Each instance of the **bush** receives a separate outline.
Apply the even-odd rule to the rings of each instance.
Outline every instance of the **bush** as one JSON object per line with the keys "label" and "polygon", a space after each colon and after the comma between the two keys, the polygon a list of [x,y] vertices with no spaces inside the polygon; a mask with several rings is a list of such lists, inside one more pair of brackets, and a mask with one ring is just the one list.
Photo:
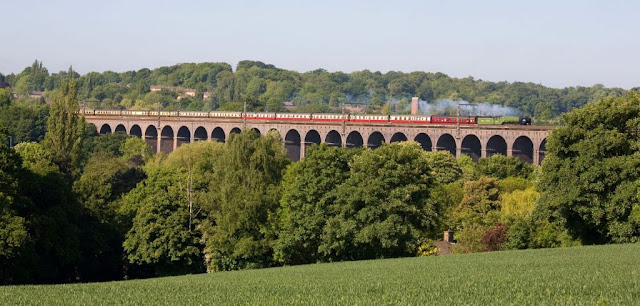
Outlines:
{"label": "bush", "polygon": [[486,230],[482,236],[481,241],[484,246],[485,251],[496,251],[502,249],[503,244],[507,241],[508,229],[505,225],[501,224],[497,224],[497,225]]}

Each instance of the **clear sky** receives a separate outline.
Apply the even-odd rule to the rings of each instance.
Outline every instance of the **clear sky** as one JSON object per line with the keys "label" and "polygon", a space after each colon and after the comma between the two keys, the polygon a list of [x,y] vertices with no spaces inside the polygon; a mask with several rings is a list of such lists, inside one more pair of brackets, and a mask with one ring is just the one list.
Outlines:
{"label": "clear sky", "polygon": [[442,72],[455,77],[472,77],[494,81],[528,81],[554,87],[601,84],[626,88],[640,86],[640,1],[635,0],[481,1],[350,1],[258,0],[218,1],[121,1],[68,0],[64,1],[0,0],[0,73],[18,73],[35,60],[42,60],[51,73],[65,70],[71,65],[80,73],[110,70],[118,72],[163,66],[184,62],[226,62],[234,66],[242,59],[259,60],[282,68],[303,72],[321,68],[333,71],[380,70]]}

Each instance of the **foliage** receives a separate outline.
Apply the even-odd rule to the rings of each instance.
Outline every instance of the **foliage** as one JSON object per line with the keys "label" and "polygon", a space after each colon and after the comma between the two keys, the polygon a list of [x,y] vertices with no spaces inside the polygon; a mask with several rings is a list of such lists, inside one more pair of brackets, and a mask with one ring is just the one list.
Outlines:
{"label": "foliage", "polygon": [[437,255],[440,250],[436,247],[430,244],[422,244],[418,247],[417,256],[421,257],[432,256],[433,256]]}
{"label": "foliage", "polygon": [[252,131],[244,131],[239,134],[232,134],[223,150],[219,153],[213,163],[214,175],[211,179],[209,192],[205,209],[208,215],[202,225],[203,237],[207,267],[211,271],[215,271],[269,266],[273,260],[272,247],[275,235],[272,229],[276,211],[281,194],[280,182],[285,168],[289,163],[279,136],[269,134],[264,138]]}
{"label": "foliage", "polygon": [[78,106],[76,82],[72,79],[67,82],[64,82],[61,88],[61,92],[55,96],[50,110],[50,116],[47,123],[47,133],[45,137],[45,145],[51,155],[53,161],[59,166],[62,173],[69,178],[76,174],[79,167],[84,136],[84,117],[78,116],[79,104]]}
{"label": "foliage", "polygon": [[[538,84],[518,82],[492,82],[471,78],[453,78],[439,72],[434,73],[416,71],[407,73],[392,71],[384,73],[365,70],[349,73],[331,72],[321,69],[303,73],[281,69],[258,61],[240,61],[234,71],[228,63],[187,63],[150,69],[144,68],[137,71],[116,72],[108,71],[101,73],[91,72],[81,76],[72,70],[50,74],[40,61],[36,60],[30,67],[26,67],[20,74],[6,76],[6,80],[23,97],[34,90],[52,93],[60,89],[66,79],[77,78],[79,100],[88,102],[88,108],[115,108],[156,109],[159,102],[164,109],[176,110],[181,88],[196,89],[196,97],[181,98],[182,109],[195,110],[226,109],[240,110],[243,101],[256,102],[249,110],[259,110],[280,111],[284,101],[292,101],[300,111],[311,112],[341,111],[339,107],[342,103],[364,104],[369,112],[389,112],[408,113],[408,100],[413,97],[432,102],[443,99],[465,100],[472,103],[485,102],[513,107],[521,111],[523,115],[534,116],[542,122],[553,122],[560,114],[596,101],[604,97],[619,97],[628,91],[618,88],[606,88],[599,84],[589,87],[548,88]],[[175,90],[150,91],[150,85],[177,86]],[[209,92],[209,98],[203,99],[203,92]]]}
{"label": "foliage", "polygon": [[318,248],[322,240],[322,234],[326,225],[326,221],[331,215],[331,206],[335,205],[336,197],[336,188],[349,177],[349,162],[361,151],[332,147],[323,144],[319,146],[313,146],[308,149],[306,158],[289,166],[283,180],[283,192],[278,213],[278,237],[274,245],[274,256],[277,261],[287,264],[297,264],[317,262],[321,259]]}
{"label": "foliage", "polygon": [[524,190],[533,187],[534,183],[530,180],[520,177],[509,177],[502,179],[500,179],[498,183],[499,189],[502,194],[510,193],[519,190]]}
{"label": "foliage", "polygon": [[7,126],[7,134],[12,137],[12,141],[14,145],[21,142],[38,141],[44,139],[49,113],[49,107],[45,104],[28,100],[24,101],[16,100],[10,103],[0,107],[0,125]]}
{"label": "foliage", "polygon": [[509,177],[519,177],[526,178],[530,176],[534,169],[531,164],[524,162],[513,156],[509,157],[499,154],[495,154],[487,158],[482,158],[478,160],[477,169],[481,175],[502,179]]}
{"label": "foliage", "polygon": [[[5,143],[0,143],[0,276],[7,273],[10,267],[7,263],[10,263],[12,259],[21,255],[21,250],[29,239],[25,218],[19,215],[20,206],[18,179],[21,161],[18,155],[10,149]],[[0,129],[0,137],[5,137],[4,129]],[[1,277],[0,283],[5,283],[5,277]]]}
{"label": "foliage", "polygon": [[483,234],[481,240],[482,244],[484,245],[485,251],[494,251],[501,250],[503,245],[507,240],[508,228],[502,224],[498,224],[494,226],[487,229]]}
{"label": "foliage", "polygon": [[79,179],[74,182],[73,189],[82,205],[99,220],[104,223],[114,223],[119,204],[115,201],[135,187],[137,183],[144,179],[145,175],[140,169],[128,165],[125,160],[102,153],[97,153],[91,157]]}
{"label": "foliage", "polygon": [[130,263],[141,265],[147,264],[152,266],[156,275],[167,275],[192,272],[200,272],[204,270],[201,258],[202,247],[199,242],[200,236],[197,232],[189,230],[189,222],[188,201],[178,186],[174,186],[178,179],[177,175],[172,169],[150,165],[147,169],[148,178],[123,199],[124,205],[137,206],[137,211],[124,241],[124,249]]}
{"label": "foliage", "polygon": [[408,142],[386,145],[374,150],[368,150],[355,157],[351,163],[349,177],[337,190],[336,206],[332,207],[335,215],[328,219],[319,250],[323,257],[329,260],[366,259],[414,255],[421,239],[434,235],[435,230],[439,228],[439,218],[442,208],[430,201],[430,190],[435,183],[428,158],[417,143]]}
{"label": "foliage", "polygon": [[498,180],[492,178],[482,177],[475,181],[469,181],[464,184],[464,197],[454,212],[454,219],[457,225],[463,227],[470,224],[476,224],[482,226],[486,226],[494,224],[499,219],[499,215],[501,204],[499,197]]}
{"label": "foliage", "polygon": [[536,203],[539,197],[539,193],[532,187],[522,190],[517,190],[507,193],[502,194],[501,211],[503,216],[507,218],[516,217],[522,217],[520,218],[528,217],[530,218],[533,213]]}
{"label": "foliage", "polygon": [[540,202],[549,212],[551,220],[565,226],[573,237],[587,243],[625,242],[637,240],[640,233],[629,218],[637,199],[638,188],[636,183],[640,177],[640,154],[638,150],[638,129],[640,121],[640,99],[635,92],[624,97],[603,99],[582,109],[576,110],[564,116],[566,125],[552,131],[547,141],[547,152],[540,181]]}
{"label": "foliage", "polygon": [[462,154],[461,156],[457,158],[457,162],[459,167],[462,171],[462,175],[461,177],[462,181],[467,181],[476,180],[479,176],[476,162],[474,162],[472,158],[466,154]]}
{"label": "foliage", "polygon": [[446,151],[438,151],[436,152],[429,152],[423,153],[426,155],[426,159],[432,169],[434,179],[437,184],[447,184],[455,181],[461,178],[463,174],[463,171],[453,155]]}
{"label": "foliage", "polygon": [[128,137],[125,142],[120,145],[119,151],[122,155],[124,159],[129,161],[136,160],[145,161],[149,159],[153,154],[152,149],[143,139],[135,137]]}

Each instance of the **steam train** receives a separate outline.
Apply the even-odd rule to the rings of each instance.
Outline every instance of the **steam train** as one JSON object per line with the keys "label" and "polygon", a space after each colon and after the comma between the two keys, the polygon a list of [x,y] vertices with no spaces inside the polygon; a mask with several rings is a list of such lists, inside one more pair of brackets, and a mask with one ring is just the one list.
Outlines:
{"label": "steam train", "polygon": [[195,111],[158,111],[136,110],[105,110],[86,109],[79,111],[86,115],[106,115],[164,117],[210,118],[233,119],[291,121],[332,122],[356,122],[379,123],[403,123],[426,124],[451,124],[472,125],[499,125],[508,124],[531,125],[531,119],[527,117],[503,116],[496,117],[478,116],[437,116],[415,115],[381,115],[357,114],[302,113],[249,112],[209,111],[211,112]]}

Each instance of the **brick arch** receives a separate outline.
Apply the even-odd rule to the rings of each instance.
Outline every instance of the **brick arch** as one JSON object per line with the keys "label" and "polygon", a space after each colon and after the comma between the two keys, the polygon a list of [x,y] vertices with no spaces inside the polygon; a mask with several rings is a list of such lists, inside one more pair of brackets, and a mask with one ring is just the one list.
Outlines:
{"label": "brick arch", "polygon": [[347,134],[346,141],[346,146],[347,148],[351,148],[362,147],[364,143],[364,141],[362,135],[359,131],[355,130]]}
{"label": "brick arch", "polygon": [[545,157],[546,153],[546,138],[544,138],[541,142],[538,151],[538,164],[541,165]]}
{"label": "brick arch", "polygon": [[161,130],[160,137],[160,151],[164,153],[171,153],[173,150],[173,139],[175,136],[174,128],[173,127],[169,125],[165,125]]}
{"label": "brick arch", "polygon": [[439,151],[447,151],[451,153],[452,155],[456,156],[457,147],[457,143],[455,139],[452,135],[448,133],[444,133],[438,137],[436,144],[436,150]]}
{"label": "brick arch", "polygon": [[105,124],[102,124],[99,130],[99,134],[107,134],[112,133],[112,129],[110,125],[107,123],[103,123]]}
{"label": "brick arch", "polygon": [[222,127],[216,127],[212,130],[211,134],[211,138],[210,139],[220,142],[224,142],[223,143],[226,141],[226,137],[225,132]]}
{"label": "brick arch", "polygon": [[301,137],[299,132],[295,129],[290,129],[285,135],[284,142],[285,140],[285,146],[289,160],[296,161],[300,160],[301,150]]}
{"label": "brick arch", "polygon": [[532,140],[528,136],[522,135],[515,139],[511,146],[512,150],[512,155],[519,158],[522,161],[530,163],[533,163],[534,145]]}
{"label": "brick arch", "polygon": [[334,130],[329,130],[324,137],[324,142],[329,146],[342,147],[342,137],[338,131]]}
{"label": "brick arch", "polygon": [[467,134],[462,140],[460,148],[461,148],[461,153],[470,156],[476,162],[481,156],[482,149],[482,145],[480,139],[476,135],[472,134]]}
{"label": "brick arch", "polygon": [[382,133],[375,131],[377,132],[373,132],[368,136],[367,141],[367,148],[375,149],[379,147],[386,142],[384,135]]}
{"label": "brick arch", "polygon": [[200,141],[207,140],[208,138],[208,134],[207,129],[201,126],[198,126],[195,130],[193,134],[193,141]]}
{"label": "brick arch", "polygon": [[114,132],[114,133],[116,132],[120,132],[127,133],[127,131],[126,127],[122,124],[118,124],[115,129]]}
{"label": "brick arch", "polygon": [[191,142],[191,132],[188,127],[184,126],[181,126],[177,131],[176,136],[175,134],[176,140],[176,147],[178,147],[184,144],[187,144]]}
{"label": "brick arch", "polygon": [[404,142],[408,140],[407,136],[402,132],[395,132],[391,137],[389,143],[402,142]]}
{"label": "brick arch", "polygon": [[142,138],[142,132],[141,127],[137,124],[135,124],[131,126],[129,133],[129,135],[134,136],[140,138]]}
{"label": "brick arch", "polygon": [[159,152],[158,143],[158,131],[156,126],[152,125],[148,125],[145,129],[145,142],[152,148],[153,152]]}
{"label": "brick arch", "polygon": [[429,135],[425,133],[419,133],[414,137],[414,141],[419,143],[423,150],[426,151],[432,151],[433,145],[432,141]]}
{"label": "brick arch", "polygon": [[489,157],[495,154],[501,154],[505,156],[507,155],[508,147],[507,143],[504,137],[503,137],[499,135],[492,135],[487,141],[485,146],[486,152],[486,157]]}

